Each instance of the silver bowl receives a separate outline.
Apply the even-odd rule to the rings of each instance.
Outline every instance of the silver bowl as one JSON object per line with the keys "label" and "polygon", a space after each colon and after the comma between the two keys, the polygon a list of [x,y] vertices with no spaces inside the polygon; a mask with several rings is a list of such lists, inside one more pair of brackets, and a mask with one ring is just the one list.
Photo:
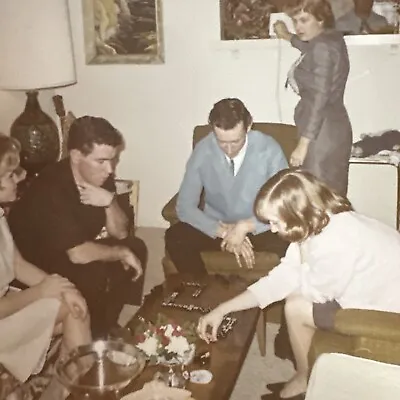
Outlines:
{"label": "silver bowl", "polygon": [[133,345],[120,340],[98,340],[88,345],[80,346],[71,351],[68,355],[60,360],[56,365],[55,372],[58,379],[73,395],[95,397],[111,394],[116,394],[127,385],[143,371],[146,363],[146,358],[142,351],[137,348]]}

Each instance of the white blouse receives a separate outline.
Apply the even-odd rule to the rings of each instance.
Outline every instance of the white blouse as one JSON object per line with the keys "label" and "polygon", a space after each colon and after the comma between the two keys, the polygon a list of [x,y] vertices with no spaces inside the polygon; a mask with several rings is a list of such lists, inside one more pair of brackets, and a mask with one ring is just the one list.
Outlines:
{"label": "white blouse", "polygon": [[354,212],[345,212],[332,216],[330,221],[320,234],[310,238],[304,243],[304,262],[302,262],[299,245],[295,243],[290,244],[285,255],[280,264],[267,275],[247,288],[257,297],[261,309],[274,302],[281,300],[294,293],[299,293],[312,302],[321,303],[335,299],[344,308],[353,308],[400,312],[400,234],[395,230],[373,219]]}
{"label": "white blouse", "polygon": [[8,290],[9,284],[14,278],[14,243],[2,208],[0,208],[0,297],[4,296]]}
{"label": "white blouse", "polygon": [[[49,347],[60,305],[60,301],[55,298],[43,298],[29,304],[25,307],[4,318],[0,318],[0,363],[18,379],[24,383],[32,373],[38,373],[43,367],[47,351]],[[3,211],[0,207],[0,298],[6,294],[8,290],[10,282],[14,279],[14,243]]]}
{"label": "white blouse", "polygon": [[300,64],[303,59],[305,55],[305,53],[304,53],[300,55],[300,56],[292,65],[289,71],[288,70],[287,80],[287,84],[289,84],[293,91],[297,94],[299,94],[299,90],[297,82],[295,79],[294,74],[295,70],[299,64]]}

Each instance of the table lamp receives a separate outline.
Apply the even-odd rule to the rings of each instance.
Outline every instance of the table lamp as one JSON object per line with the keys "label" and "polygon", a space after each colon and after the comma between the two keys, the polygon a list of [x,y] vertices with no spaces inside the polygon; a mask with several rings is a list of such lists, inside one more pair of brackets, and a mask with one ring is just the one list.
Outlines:
{"label": "table lamp", "polygon": [[21,142],[21,165],[27,172],[28,176],[34,176],[46,165],[58,160],[60,153],[60,136],[57,126],[50,116],[43,112],[38,101],[38,90],[62,87],[76,83],[76,74],[74,61],[69,12],[67,0],[1,0],[0,21],[0,53],[2,57],[0,64],[0,89],[26,92],[27,99],[24,111],[16,118],[11,127],[10,134]]}

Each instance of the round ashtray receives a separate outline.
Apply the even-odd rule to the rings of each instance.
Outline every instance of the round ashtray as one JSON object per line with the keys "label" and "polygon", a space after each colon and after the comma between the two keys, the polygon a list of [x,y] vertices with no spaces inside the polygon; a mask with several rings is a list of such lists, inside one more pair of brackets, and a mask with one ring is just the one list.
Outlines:
{"label": "round ashtray", "polygon": [[210,383],[213,377],[213,375],[210,371],[206,370],[192,370],[190,374],[190,381],[191,383],[202,384],[206,384]]}
{"label": "round ashtray", "polygon": [[141,373],[145,366],[146,362],[145,355],[137,348],[133,345],[120,340],[98,340],[88,345],[80,346],[74,349],[57,363],[55,371],[57,377],[64,386],[72,393],[76,395],[95,395],[118,391],[126,386]]}

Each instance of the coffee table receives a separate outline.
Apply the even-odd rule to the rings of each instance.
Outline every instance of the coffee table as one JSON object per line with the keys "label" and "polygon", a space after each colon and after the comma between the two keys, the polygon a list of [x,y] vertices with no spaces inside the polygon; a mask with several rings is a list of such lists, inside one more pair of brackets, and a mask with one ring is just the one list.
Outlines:
{"label": "coffee table", "polygon": [[[195,384],[188,382],[186,388],[192,392],[192,397],[196,400],[228,400],[232,392],[251,343],[255,332],[260,310],[257,308],[238,312],[232,315],[238,319],[232,330],[225,338],[209,345],[199,339],[197,346],[208,346],[211,353],[211,362],[208,368],[213,373],[213,380],[208,384]],[[243,279],[237,277],[209,276],[199,280],[187,275],[176,274],[168,277],[164,283],[154,288],[150,294],[145,298],[144,303],[137,313],[127,325],[132,330],[138,322],[138,315],[148,320],[152,320],[158,313],[162,313],[180,323],[187,321],[197,321],[201,314],[198,312],[188,311],[162,306],[162,301],[184,282],[200,282],[208,285],[197,299],[192,297],[194,289],[189,288],[177,297],[176,303],[197,305],[203,307],[214,307],[220,303],[242,292],[248,286]],[[126,394],[141,389],[145,383],[151,380],[158,369],[158,366],[147,366],[141,375],[132,382],[121,394]]]}

